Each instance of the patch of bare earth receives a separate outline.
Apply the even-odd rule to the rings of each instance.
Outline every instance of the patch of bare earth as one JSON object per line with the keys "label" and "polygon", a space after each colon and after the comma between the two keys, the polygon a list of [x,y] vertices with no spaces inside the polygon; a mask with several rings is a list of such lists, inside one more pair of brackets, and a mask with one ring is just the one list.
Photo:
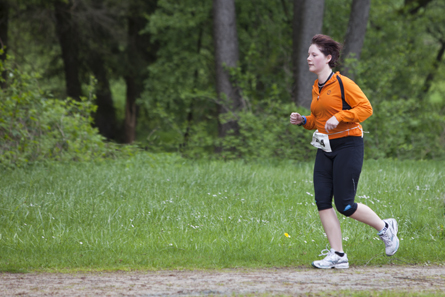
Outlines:
{"label": "patch of bare earth", "polygon": [[384,266],[382,267],[354,267],[344,270],[322,270],[306,268],[248,269],[238,269],[194,271],[187,270],[171,271],[143,272],[139,271],[127,272],[67,273],[30,273],[22,274],[0,273],[0,296],[7,296],[176,296],[211,295],[297,295],[310,293],[337,292],[346,290],[357,291],[380,291],[385,290],[409,292],[418,292],[441,291],[445,293],[445,268],[440,266]]}

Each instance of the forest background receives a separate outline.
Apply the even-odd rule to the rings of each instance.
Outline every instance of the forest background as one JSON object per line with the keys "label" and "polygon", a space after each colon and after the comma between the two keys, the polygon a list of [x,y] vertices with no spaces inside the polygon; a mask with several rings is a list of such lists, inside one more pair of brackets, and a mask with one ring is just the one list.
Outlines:
{"label": "forest background", "polygon": [[318,33],[326,34],[345,44],[340,72],[354,79],[369,98],[374,109],[374,115],[364,122],[366,158],[427,159],[445,159],[445,71],[443,63],[445,48],[445,2],[438,0],[265,0],[245,1],[223,0],[142,1],[92,0],[0,0],[0,23],[2,83],[0,109],[0,163],[13,167],[49,159],[60,160],[87,160],[133,153],[141,149],[153,152],[176,152],[187,158],[256,159],[273,158],[303,161],[312,158],[314,152],[309,143],[313,134],[288,122],[291,111],[309,114],[310,90],[315,78],[307,69],[306,56],[311,37]]}

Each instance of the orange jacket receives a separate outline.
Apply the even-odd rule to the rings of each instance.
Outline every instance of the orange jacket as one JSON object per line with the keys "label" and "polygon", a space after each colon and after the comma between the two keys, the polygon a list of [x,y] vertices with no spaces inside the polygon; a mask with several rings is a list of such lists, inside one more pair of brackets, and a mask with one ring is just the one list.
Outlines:
{"label": "orange jacket", "polygon": [[[372,107],[366,96],[358,86],[350,79],[336,72],[324,86],[319,95],[318,80],[314,82],[312,92],[311,115],[307,116],[305,125],[303,127],[308,130],[312,130],[316,129],[321,133],[329,134],[329,139],[334,139],[349,136],[362,136],[362,126],[359,124],[372,115]],[[338,126],[327,133],[325,129],[325,122],[333,116],[335,116],[339,122]],[[343,84],[343,92],[341,87]]]}

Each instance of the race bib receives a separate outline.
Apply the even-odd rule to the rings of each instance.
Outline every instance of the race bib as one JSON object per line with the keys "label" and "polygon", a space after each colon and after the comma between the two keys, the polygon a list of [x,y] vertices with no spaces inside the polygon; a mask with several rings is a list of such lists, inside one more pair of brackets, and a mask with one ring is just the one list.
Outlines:
{"label": "race bib", "polygon": [[319,148],[326,152],[332,152],[330,144],[328,135],[327,134],[319,133],[317,129],[313,134],[313,136],[311,144],[312,145],[317,148]]}

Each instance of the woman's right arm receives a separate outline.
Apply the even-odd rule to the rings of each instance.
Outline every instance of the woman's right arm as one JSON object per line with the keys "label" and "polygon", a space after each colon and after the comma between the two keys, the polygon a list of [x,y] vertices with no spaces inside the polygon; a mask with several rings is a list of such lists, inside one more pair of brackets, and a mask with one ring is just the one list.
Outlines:
{"label": "woman's right arm", "polygon": [[314,123],[315,123],[314,119],[312,115],[307,116],[303,116],[298,113],[295,112],[291,114],[290,119],[290,123],[295,125],[299,125],[299,126],[303,125],[304,128],[308,130],[312,130],[316,128],[315,127]]}

